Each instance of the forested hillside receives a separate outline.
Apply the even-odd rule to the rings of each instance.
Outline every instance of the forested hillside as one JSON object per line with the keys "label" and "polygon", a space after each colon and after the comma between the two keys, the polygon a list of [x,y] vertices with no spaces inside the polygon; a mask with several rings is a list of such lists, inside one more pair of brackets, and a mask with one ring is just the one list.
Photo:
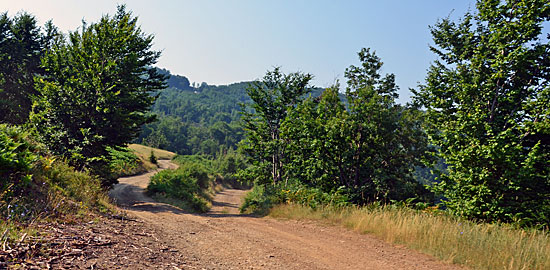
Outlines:
{"label": "forested hillside", "polygon": [[[197,84],[190,84],[189,79],[184,76],[171,74],[167,69],[157,69],[167,77],[168,88],[162,90],[151,111],[158,116],[158,121],[145,125],[142,132],[135,142],[168,150],[184,155],[201,154],[216,156],[220,153],[225,153],[236,149],[238,144],[243,138],[243,133],[240,121],[241,117],[241,104],[252,102],[246,90],[252,82],[241,82],[228,85],[222,85],[216,86],[205,83]],[[320,96],[323,89],[319,88],[312,88],[311,96]]]}

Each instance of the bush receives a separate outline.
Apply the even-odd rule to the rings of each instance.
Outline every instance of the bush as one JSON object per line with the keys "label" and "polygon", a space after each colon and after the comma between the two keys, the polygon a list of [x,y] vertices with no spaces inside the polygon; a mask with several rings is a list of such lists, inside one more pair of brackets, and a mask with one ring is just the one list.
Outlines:
{"label": "bush", "polygon": [[323,205],[327,206],[342,207],[350,205],[349,199],[346,195],[342,194],[342,190],[338,190],[332,193],[327,193],[317,188],[312,188],[297,182],[285,185],[255,185],[252,190],[245,197],[244,202],[240,209],[244,213],[252,213],[260,215],[264,215],[268,213],[271,208],[280,203],[293,203],[307,206],[313,209]]}
{"label": "bush", "polygon": [[115,149],[108,146],[107,150],[109,153],[109,168],[116,178],[123,176],[135,175],[146,171],[140,159],[134,152],[129,149],[125,148]]}
{"label": "bush", "polygon": [[2,124],[0,126],[0,196],[0,200],[7,198],[5,197],[17,196],[30,184],[32,177],[31,171],[33,163],[37,160],[36,147],[28,141],[28,134],[18,127],[14,127]]}
{"label": "bush", "polygon": [[284,202],[284,199],[279,195],[281,195],[274,186],[270,185],[255,185],[251,191],[247,193],[244,199],[244,202],[240,208],[240,213],[250,213],[260,215],[264,215],[268,214],[269,210],[276,205]]}
{"label": "bush", "polygon": [[105,192],[101,187],[99,179],[91,176],[86,172],[78,172],[64,162],[49,156],[42,146],[33,141],[29,133],[18,127],[12,127],[5,125],[0,125],[0,216],[2,221],[10,221],[25,222],[33,219],[38,216],[62,215],[74,213],[79,210],[89,208],[104,211],[108,210],[110,206],[108,198]]}
{"label": "bush", "polygon": [[155,151],[151,150],[150,157],[149,156],[149,161],[154,164],[157,164],[157,158],[154,154],[154,152]]}
{"label": "bush", "polygon": [[165,170],[158,173],[152,177],[147,189],[148,194],[157,199],[175,199],[181,201],[177,205],[185,210],[189,210],[195,212],[204,212],[208,211],[208,203],[204,189],[208,187],[210,182],[207,172],[199,166],[195,165],[190,165],[186,166],[183,166],[175,170]]}

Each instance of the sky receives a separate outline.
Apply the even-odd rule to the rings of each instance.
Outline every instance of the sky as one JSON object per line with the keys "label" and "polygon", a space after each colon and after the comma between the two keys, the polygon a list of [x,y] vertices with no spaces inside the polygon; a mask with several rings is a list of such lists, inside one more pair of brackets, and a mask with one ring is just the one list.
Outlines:
{"label": "sky", "polygon": [[344,72],[347,67],[359,64],[357,53],[364,47],[373,49],[384,63],[382,73],[394,73],[400,90],[400,103],[410,101],[410,89],[423,82],[428,67],[435,57],[428,47],[432,43],[429,27],[446,16],[456,20],[469,10],[475,10],[475,0],[365,0],[361,1],[341,0],[195,0],[125,0],[114,1],[102,0],[0,0],[0,12],[7,12],[10,17],[23,10],[36,16],[40,25],[51,19],[55,25],[65,32],[75,30],[82,25],[82,21],[97,22],[103,15],[116,13],[117,4],[125,4],[137,17],[142,30],[155,36],[153,49],[163,51],[156,66],[167,69],[173,74],[184,75],[192,82],[216,85],[259,79],[268,71],[278,66],[286,73],[298,71],[314,75],[313,86],[328,87],[338,81],[345,83]]}

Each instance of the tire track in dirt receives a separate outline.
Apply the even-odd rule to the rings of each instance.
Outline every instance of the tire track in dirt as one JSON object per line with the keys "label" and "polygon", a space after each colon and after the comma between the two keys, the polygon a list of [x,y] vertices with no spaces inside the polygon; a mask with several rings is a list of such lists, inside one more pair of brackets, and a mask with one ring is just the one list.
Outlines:
{"label": "tire track in dirt", "polygon": [[[312,222],[259,218],[237,214],[241,198],[246,192],[242,190],[227,189],[217,194],[210,212],[201,215],[185,213],[178,208],[165,204],[155,202],[144,194],[144,189],[153,173],[118,179],[120,183],[110,193],[120,206],[125,209],[130,215],[140,219],[160,232],[157,236],[159,240],[168,243],[184,254],[182,261],[173,263],[184,269],[368,269],[461,269],[460,267],[438,261],[431,257],[405,248],[391,245],[368,235],[363,235],[335,226],[326,226]],[[161,168],[175,168],[174,163],[159,161]]]}

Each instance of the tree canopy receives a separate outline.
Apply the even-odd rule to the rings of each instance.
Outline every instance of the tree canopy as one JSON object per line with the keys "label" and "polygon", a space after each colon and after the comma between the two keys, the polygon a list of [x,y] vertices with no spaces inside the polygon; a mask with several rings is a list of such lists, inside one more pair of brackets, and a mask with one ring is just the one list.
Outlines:
{"label": "tree canopy", "polygon": [[58,39],[42,60],[42,66],[47,74],[37,79],[37,89],[40,94],[33,107],[32,121],[42,136],[44,141],[55,154],[65,157],[78,168],[87,167],[93,169],[103,164],[102,160],[107,154],[106,147],[120,147],[125,145],[137,136],[142,125],[155,119],[147,113],[156,99],[155,92],[165,87],[165,76],[158,73],[153,67],[161,53],[151,50],[153,36],[143,33],[131,13],[126,11],[125,6],[119,6],[117,13],[113,16],[104,15],[98,23],[83,24],[81,30],[69,33],[68,39]]}
{"label": "tree canopy", "polygon": [[0,123],[21,124],[27,122],[32,103],[32,96],[37,95],[34,85],[34,75],[44,75],[44,70],[40,66],[41,58],[45,53],[51,43],[52,39],[57,35],[57,30],[51,22],[46,23],[44,31],[38,26],[35,17],[25,12],[19,13],[11,19],[7,13],[0,14]]}
{"label": "tree canopy", "polygon": [[542,25],[550,20],[550,2],[543,0],[517,1],[479,0],[477,4],[477,14],[467,13],[458,23],[445,18],[430,28],[435,45],[431,49],[439,57],[429,69],[425,84],[416,93],[416,100],[426,107],[429,132],[433,143],[439,147],[439,152],[449,165],[447,173],[441,175],[435,189],[445,195],[445,204],[451,211],[464,216],[492,221],[520,221],[529,224],[550,222],[550,46],[547,37],[541,36]]}

